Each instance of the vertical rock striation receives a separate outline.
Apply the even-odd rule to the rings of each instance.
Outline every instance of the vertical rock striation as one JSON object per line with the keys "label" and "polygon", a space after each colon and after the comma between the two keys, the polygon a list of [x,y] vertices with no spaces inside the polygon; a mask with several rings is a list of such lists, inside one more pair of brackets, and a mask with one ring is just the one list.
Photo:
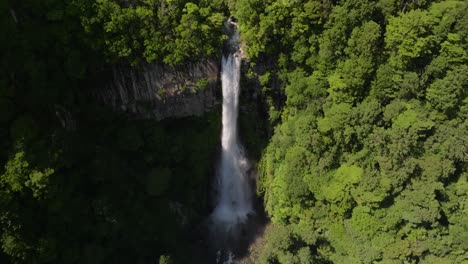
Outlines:
{"label": "vertical rock striation", "polygon": [[196,115],[200,115],[211,108],[217,103],[216,94],[216,88],[219,81],[219,64],[214,60],[208,60],[197,63],[184,65],[175,69],[161,64],[148,64],[144,65],[139,68],[131,68],[130,66],[121,64],[113,67],[112,72],[112,79],[109,85],[103,87],[97,91],[97,97],[102,100],[105,104],[112,106],[114,109],[125,112],[137,118],[153,118],[158,120],[170,117],[180,117]]}

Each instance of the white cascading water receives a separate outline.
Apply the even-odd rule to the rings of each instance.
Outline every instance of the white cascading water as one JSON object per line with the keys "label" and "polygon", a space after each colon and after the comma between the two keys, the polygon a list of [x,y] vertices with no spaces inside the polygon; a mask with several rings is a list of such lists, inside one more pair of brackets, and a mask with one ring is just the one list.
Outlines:
{"label": "white cascading water", "polygon": [[217,179],[217,186],[218,198],[216,206],[212,214],[212,218],[216,224],[224,226],[227,231],[237,225],[245,222],[249,214],[253,213],[252,207],[251,192],[250,185],[247,172],[248,168],[248,162],[244,154],[243,149],[238,141],[237,124],[240,87],[239,85],[240,77],[240,68],[241,60],[238,47],[238,34],[236,31],[231,38],[232,47],[235,47],[236,52],[230,54],[222,59],[222,86],[223,98],[222,121],[222,148],[221,159]]}

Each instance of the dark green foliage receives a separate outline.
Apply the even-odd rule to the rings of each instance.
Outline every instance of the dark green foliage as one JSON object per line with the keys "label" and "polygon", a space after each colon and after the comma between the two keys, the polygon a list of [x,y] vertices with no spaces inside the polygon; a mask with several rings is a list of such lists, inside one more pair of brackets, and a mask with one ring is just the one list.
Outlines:
{"label": "dark green foliage", "polygon": [[466,65],[458,67],[452,71],[448,71],[446,76],[442,79],[438,79],[434,81],[426,91],[426,95],[427,99],[431,106],[440,111],[447,114],[455,110],[454,108],[460,105],[460,100],[466,97],[466,92],[468,88],[468,77],[465,73],[468,71],[468,67]]}
{"label": "dark green foliage", "polygon": [[[178,256],[174,261],[185,263],[188,256],[175,253],[190,249],[188,235],[192,227],[207,212],[211,170],[218,143],[220,126],[219,115],[211,114],[205,117],[161,122],[151,121],[130,121],[106,112],[105,119],[93,112],[90,118],[80,118],[83,126],[79,132],[61,134],[63,145],[55,146],[54,139],[46,137],[47,145],[42,145],[38,139],[46,130],[40,125],[36,139],[18,145],[16,152],[11,152],[0,177],[2,213],[1,245],[4,253],[10,256],[15,263],[27,263],[44,260],[55,263],[100,263],[109,261],[115,263],[141,262],[149,258],[155,259],[161,253],[169,252]],[[43,150],[48,153],[44,161],[38,156]],[[186,129],[197,131],[190,137],[186,137]],[[18,203],[18,198],[26,202],[22,205]]]}
{"label": "dark green foliage", "polygon": [[0,96],[0,114],[1,112],[0,119],[0,123],[5,123],[11,120],[14,115],[14,105],[12,101],[6,98],[1,98]]}
{"label": "dark green foliage", "polygon": [[30,140],[34,139],[37,135],[37,125],[34,121],[30,116],[19,116],[12,124],[10,130],[10,134],[12,138],[13,141],[19,140]]}
{"label": "dark green foliage", "polygon": [[139,150],[143,145],[144,144],[142,136],[140,135],[140,131],[135,127],[125,127],[127,128],[120,129],[118,132],[118,142],[119,146],[122,150],[135,151]]}
{"label": "dark green foliage", "polygon": [[166,168],[160,168],[156,169],[152,169],[149,173],[147,177],[146,187],[148,195],[158,196],[162,195],[168,189],[170,181],[171,176],[171,172],[170,169]]}
{"label": "dark green foliage", "polygon": [[298,240],[298,236],[288,227],[280,226],[269,226],[267,230],[266,243],[257,261],[258,264],[277,263],[306,264],[313,263],[314,258],[312,257],[311,250],[306,246],[302,247],[298,247],[298,244],[304,243]]}
{"label": "dark green foliage", "polygon": [[207,214],[210,179],[219,139],[220,114],[210,113],[202,117],[163,121],[135,120],[111,111],[95,101],[95,89],[109,81],[110,62],[126,60],[131,63],[154,61],[177,65],[218,55],[223,39],[224,3],[203,1],[191,3],[178,1],[63,1],[59,0],[29,1],[0,1],[0,47],[3,51],[0,61],[0,263],[152,263],[161,259],[161,263],[197,263],[200,258],[180,253],[193,250],[191,243],[194,227]]}
{"label": "dark green foliage", "polygon": [[170,256],[162,255],[161,255],[159,259],[159,264],[173,264],[172,258]]}
{"label": "dark green foliage", "polygon": [[[103,108],[89,98],[93,88],[102,84],[111,63],[125,61],[135,65],[147,62],[161,62],[174,67],[218,55],[225,37],[221,28],[230,9],[239,21],[243,49],[253,67],[247,70],[250,80],[257,78],[263,90],[271,124],[277,124],[267,148],[261,153],[264,143],[256,134],[265,127],[251,104],[240,115],[241,136],[256,158],[260,155],[258,191],[274,224],[266,230],[264,247],[257,261],[263,263],[462,263],[468,262],[468,176],[467,171],[468,122],[468,64],[468,6],[465,1],[397,1],[393,0],[297,1],[240,1],[119,0],[71,1],[48,0],[44,1],[1,1],[0,6],[0,36],[3,53],[0,59],[0,263],[197,263],[189,237],[208,210],[209,179],[219,138],[220,114],[208,114],[203,117],[161,121],[132,120]],[[200,79],[196,86],[202,90],[207,84]]]}
{"label": "dark green foliage", "polygon": [[[463,263],[468,261],[466,246],[460,241],[468,241],[464,234],[468,233],[466,210],[463,204],[466,199],[467,139],[467,40],[463,37],[466,31],[467,3],[462,1],[353,1],[338,1],[319,21],[308,16],[309,30],[300,31],[300,38],[306,39],[307,53],[301,45],[289,45],[291,34],[297,34],[295,22],[305,18],[295,11],[271,12],[267,6],[289,8],[297,11],[313,2],[299,1],[292,3],[270,1],[262,8],[264,2],[252,3],[250,8],[238,8],[241,29],[246,42],[247,54],[253,61],[261,63],[262,56],[274,56],[279,46],[282,55],[275,58],[275,67],[270,67],[269,74],[282,79],[286,102],[282,109],[281,120],[263,156],[260,166],[259,192],[264,198],[266,210],[279,229],[267,231],[261,263],[310,263],[296,258],[308,255],[300,250],[305,247],[312,250],[318,259],[335,263]],[[294,239],[280,230],[295,230]],[[289,244],[282,246],[278,241]]]}
{"label": "dark green foliage", "polygon": [[105,53],[108,60],[115,60],[115,58],[125,58],[134,65],[144,60],[149,61],[159,61],[174,66],[207,57],[216,55],[220,49],[223,40],[222,29],[225,18],[223,13],[225,9],[224,3],[219,1],[215,2],[197,1],[193,2],[160,0],[116,1],[117,0],[90,1],[74,0],[72,5],[80,12],[81,23],[88,34],[89,41],[97,49]]}

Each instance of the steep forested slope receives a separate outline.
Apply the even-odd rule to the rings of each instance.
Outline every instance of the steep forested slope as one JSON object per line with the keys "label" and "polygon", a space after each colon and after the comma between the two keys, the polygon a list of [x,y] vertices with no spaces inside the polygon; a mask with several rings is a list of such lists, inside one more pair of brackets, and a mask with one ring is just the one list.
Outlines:
{"label": "steep forested slope", "polygon": [[201,118],[189,118],[159,122],[152,120],[133,120],[122,114],[113,112],[91,96],[93,90],[109,81],[109,68],[115,63],[133,64],[137,71],[141,62],[166,62],[171,67],[219,54],[224,37],[222,25],[226,8],[222,2],[150,1],[63,1],[59,0],[25,1],[1,1],[0,6],[0,110],[0,263],[155,263],[161,254],[172,255],[173,260],[181,262],[197,262],[199,253],[193,255],[190,236],[196,235],[196,226],[208,212],[210,180],[212,165],[219,142],[220,118],[218,113],[210,113]]}
{"label": "steep forested slope", "polygon": [[[208,212],[209,181],[220,132],[219,114],[213,112],[203,117],[164,121],[132,120],[103,106],[88,95],[105,80],[112,63],[127,63],[137,69],[141,63],[156,62],[172,67],[219,55],[226,37],[222,31],[223,21],[232,13],[238,18],[244,50],[251,68],[246,77],[256,77],[269,104],[270,123],[276,125],[270,142],[262,155],[258,187],[273,225],[267,229],[265,244],[259,255],[258,263],[468,263],[468,175],[467,171],[468,63],[468,9],[466,1],[326,0],[293,1],[277,0],[200,1],[164,0],[43,0],[8,0],[0,3],[0,130],[0,263],[140,263],[159,262],[196,263],[201,252],[191,245],[196,226]],[[256,122],[241,113],[240,121],[247,145],[261,145],[255,136]],[[250,85],[256,83],[250,79],[243,83]]]}
{"label": "steep forested slope", "polygon": [[221,32],[227,9],[223,1],[195,1],[191,2],[178,0],[173,1],[157,0],[119,1],[114,0],[88,1],[74,0],[72,6],[80,16],[83,27],[90,36],[90,40],[94,47],[102,49],[109,59],[119,57],[128,59],[135,63],[142,60],[150,61],[162,61],[169,65],[177,65],[189,61],[196,61],[202,58],[219,54],[221,45],[225,37]]}
{"label": "steep forested slope", "polygon": [[[467,171],[468,151],[468,101],[466,97],[468,86],[468,4],[463,1],[365,1],[359,0],[337,1],[240,1],[236,10],[249,59],[255,64],[274,61],[258,77],[271,99],[287,97],[279,117],[277,104],[271,104],[270,117],[280,119],[260,164],[259,192],[264,198],[266,210],[275,225],[266,235],[267,240],[259,259],[259,263],[468,263],[468,175]],[[284,89],[271,89],[279,79]]]}

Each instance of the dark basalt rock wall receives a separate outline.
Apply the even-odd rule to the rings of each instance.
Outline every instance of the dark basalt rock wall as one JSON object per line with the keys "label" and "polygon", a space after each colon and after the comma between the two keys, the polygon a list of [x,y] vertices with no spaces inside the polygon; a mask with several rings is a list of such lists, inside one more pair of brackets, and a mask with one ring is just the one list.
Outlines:
{"label": "dark basalt rock wall", "polygon": [[136,118],[151,118],[159,120],[171,117],[180,117],[197,115],[201,115],[206,111],[210,110],[213,106],[219,102],[219,85],[220,66],[218,61],[214,59],[210,59],[205,61],[197,63],[189,64],[176,68],[169,67],[161,64],[147,64],[134,69],[128,65],[117,65],[113,67],[111,80],[109,84],[96,91],[98,98],[106,104],[112,106],[115,110],[124,112]]}

